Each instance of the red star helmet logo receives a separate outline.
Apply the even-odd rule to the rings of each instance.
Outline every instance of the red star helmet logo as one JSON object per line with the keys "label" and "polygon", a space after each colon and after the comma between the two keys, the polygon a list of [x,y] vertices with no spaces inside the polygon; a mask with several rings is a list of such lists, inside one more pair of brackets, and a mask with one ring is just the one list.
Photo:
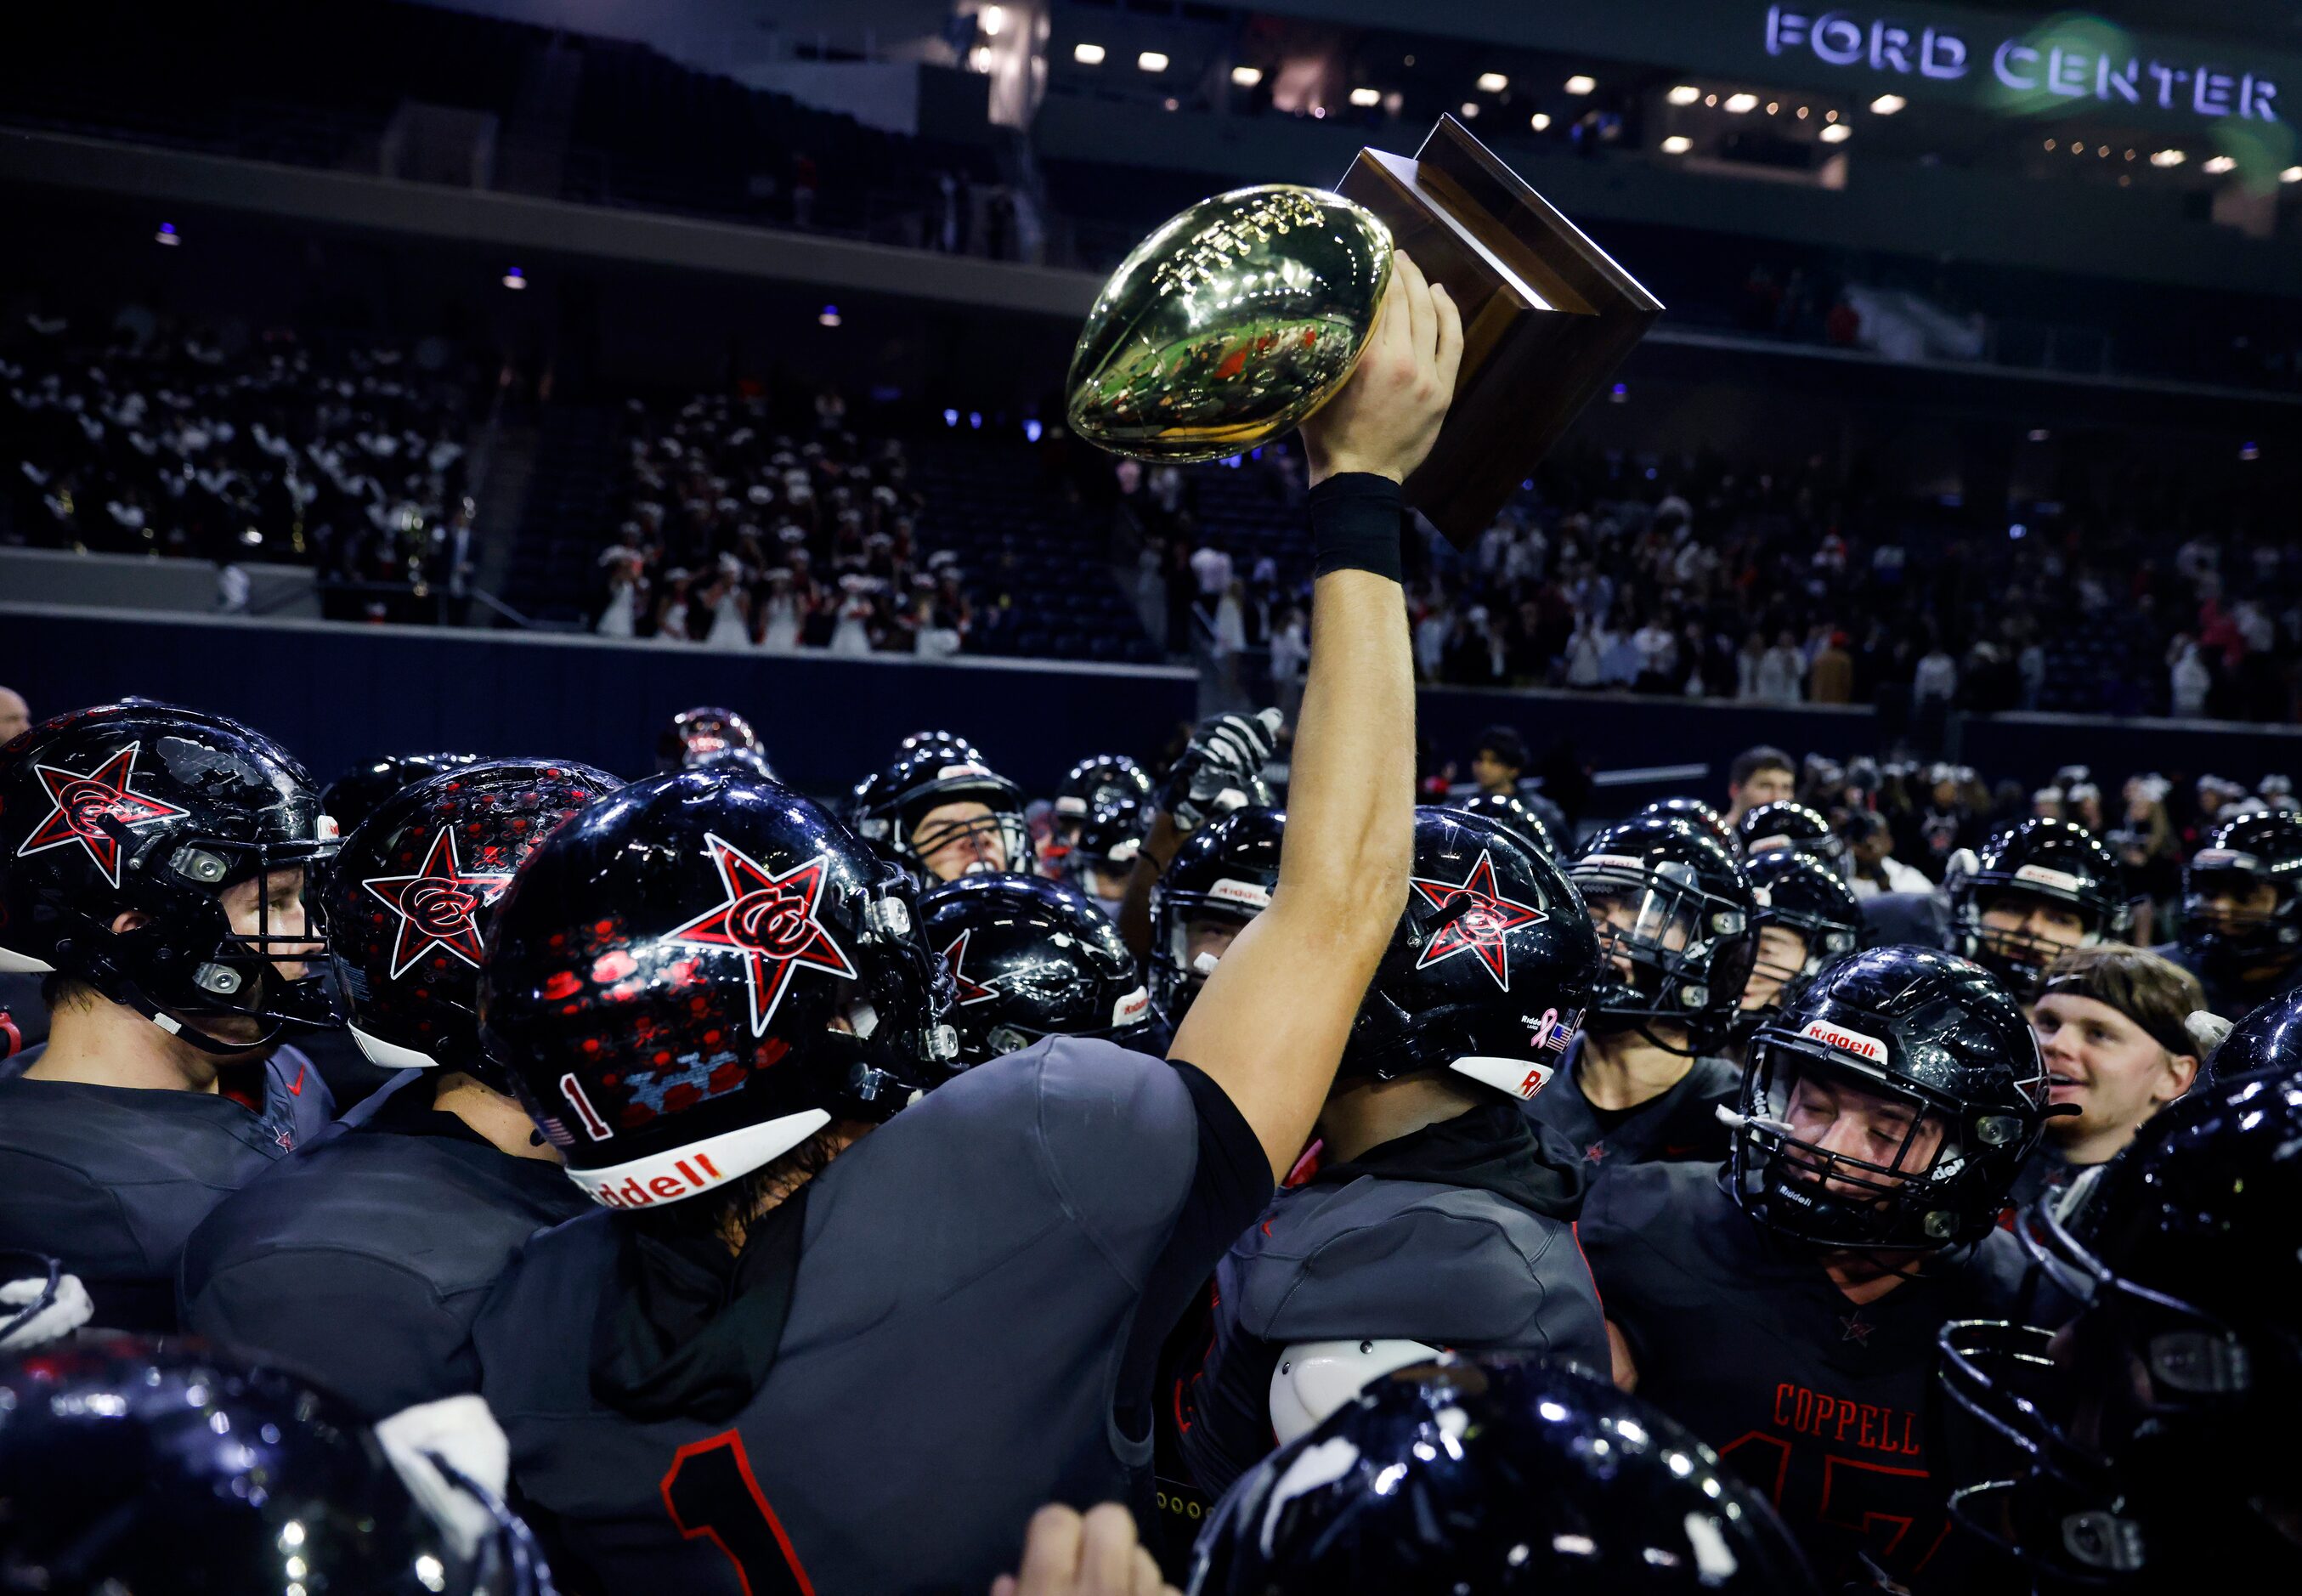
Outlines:
{"label": "red star helmet logo", "polygon": [[957,938],[941,952],[957,994],[956,1005],[964,1006],[994,1000],[1002,995],[993,984],[976,980],[964,973],[963,964],[972,927],[962,931]]}
{"label": "red star helmet logo", "polygon": [[726,901],[667,935],[668,941],[700,946],[734,949],[746,956],[752,1035],[763,1034],[796,968],[813,968],[849,980],[858,979],[855,966],[816,917],[828,868],[828,855],[819,854],[777,877],[716,835],[706,833],[706,841],[727,896]]}
{"label": "red star helmet logo", "polygon": [[122,853],[118,837],[101,824],[106,818],[130,828],[187,815],[188,811],[131,790],[140,743],[132,743],[108,757],[95,772],[85,774],[37,763],[33,769],[55,807],[17,849],[19,858],[76,844],[83,847],[113,887],[120,886]]}
{"label": "red star helmet logo", "polygon": [[1509,931],[1549,919],[1542,911],[1502,896],[1496,886],[1491,853],[1485,851],[1460,884],[1412,877],[1409,884],[1431,906],[1443,910],[1455,907],[1460,900],[1469,899],[1467,907],[1459,907],[1434,936],[1419,958],[1416,969],[1425,968],[1462,953],[1474,953],[1503,991],[1510,988],[1506,939]]}
{"label": "red star helmet logo", "polygon": [[476,969],[482,962],[483,945],[475,917],[478,909],[497,901],[514,878],[510,872],[464,873],[460,868],[451,827],[443,825],[434,838],[418,871],[413,875],[362,879],[364,888],[399,916],[389,974],[396,980],[436,947]]}

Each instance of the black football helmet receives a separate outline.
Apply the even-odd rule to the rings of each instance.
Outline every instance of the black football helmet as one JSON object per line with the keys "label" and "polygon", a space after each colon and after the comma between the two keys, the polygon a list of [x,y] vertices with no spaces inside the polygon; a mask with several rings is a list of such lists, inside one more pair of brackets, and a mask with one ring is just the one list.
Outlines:
{"label": "black football helmet", "polygon": [[1523,836],[1503,822],[1443,806],[1416,810],[1407,902],[1364,998],[1341,1057],[1339,1075],[1386,1079],[1428,1071],[1448,1070],[1526,1099],[1533,1096],[1552,1076],[1599,980],[1600,948],[1588,911],[1565,876]]}
{"label": "black football helmet", "polygon": [[320,793],[321,809],[337,822],[340,834],[347,836],[391,795],[449,769],[479,762],[479,756],[466,753],[437,752],[387,755],[355,766],[335,777]]}
{"label": "black football helmet", "polygon": [[1128,794],[1100,798],[1079,822],[1070,843],[1062,849],[1061,861],[1065,876],[1092,897],[1097,897],[1095,872],[1123,880],[1131,869],[1149,825],[1150,814],[1140,801]]}
{"label": "black football helmet", "polygon": [[1836,875],[1844,876],[1848,848],[1822,813],[1805,804],[1791,801],[1779,801],[1759,805],[1745,813],[1736,827],[1737,847],[1746,861],[1768,853],[1788,850],[1816,858]]}
{"label": "black football helmet", "polygon": [[1058,826],[1070,834],[1093,813],[1099,803],[1130,799],[1139,807],[1147,807],[1153,798],[1153,785],[1147,774],[1130,758],[1122,754],[1100,754],[1080,760],[1066,772],[1054,794],[1054,806]]}
{"label": "black football helmet", "polygon": [[608,1207],[646,1208],[714,1189],[780,1156],[836,1118],[882,1121],[956,1070],[957,1040],[945,1019],[951,983],[921,932],[913,884],[805,797],[778,785],[710,771],[681,771],[632,784],[567,820],[531,854],[497,908],[480,985],[483,1039],[580,1188]]}
{"label": "black football helmet", "polygon": [[[334,853],[338,834],[304,768],[271,739],[223,717],[141,701],[76,711],[33,728],[12,742],[0,769],[0,971],[70,975],[210,1054],[235,1054],[272,1044],[292,1027],[329,1028],[338,1023],[323,989],[324,929],[315,915],[281,923],[268,892],[256,891],[256,930],[235,931],[222,899],[226,891],[279,869],[310,869]],[[225,1042],[202,1029],[201,1021],[231,1021],[239,1034]],[[140,914],[144,923],[122,931],[113,928],[122,913]],[[303,964],[306,974],[289,979],[274,961]]]}
{"label": "black football helmet", "polygon": [[2302,1068],[2302,987],[2296,987],[2255,1007],[2237,1021],[2204,1062],[2199,1084],[2270,1069]]}
{"label": "black football helmet", "polygon": [[[1736,1203],[1755,1220],[1792,1239],[1837,1247],[1920,1251],[1979,1241],[1996,1222],[2016,1175],[2042,1135],[2048,1099],[2047,1079],[2034,1035],[2020,1005],[1990,970],[1953,954],[1911,945],[1857,952],[1825,970],[1755,1035],[1732,1141],[1730,1189]],[[1895,1105],[1900,1137],[1861,1154],[1802,1137],[1795,1120],[1802,1089],[1850,1087]]]}
{"label": "black football helmet", "polygon": [[[853,796],[853,829],[928,880],[928,857],[950,844],[971,838],[984,838],[1000,850],[999,864],[979,859],[969,867],[970,871],[1025,869],[1031,856],[1023,796],[1018,787],[974,758],[959,757],[948,745],[930,743],[903,753]],[[924,837],[918,829],[927,815],[944,805],[966,802],[980,803],[988,812],[971,821],[935,825]]]}
{"label": "black football helmet", "polygon": [[932,889],[920,900],[928,940],[943,960],[954,987],[950,1021],[958,1034],[961,1063],[972,1066],[1054,1035],[1103,1037],[1131,1047],[1146,1038],[1151,1018],[1147,995],[1116,928],[1088,897],[1067,884],[1030,876],[1004,874],[963,878]]}
{"label": "black football helmet", "polygon": [[895,752],[896,760],[924,748],[935,748],[945,751],[958,762],[987,763],[981,752],[970,740],[954,732],[931,728],[913,732],[902,739]]}
{"label": "black football helmet", "polygon": [[1547,859],[1556,861],[1561,857],[1558,838],[1538,813],[1516,794],[1480,794],[1457,801],[1450,801],[1445,807],[1465,813],[1486,817],[1515,830]]}
{"label": "black football helmet", "polygon": [[2130,910],[2120,860],[2108,845],[2073,821],[2034,817],[1994,835],[1976,856],[1953,856],[1945,878],[1958,952],[1995,971],[2019,995],[2028,995],[2063,946],[2024,931],[1987,928],[1981,917],[1994,906],[2028,895],[2075,910],[2085,926],[2080,945],[2123,940],[2130,928]]}
{"label": "black football helmet", "polygon": [[214,1355],[201,1343],[106,1334],[42,1348],[0,1371],[0,1591],[71,1592],[164,1592],[196,1596],[261,1592],[365,1592],[375,1596],[549,1596],[553,1587],[532,1533],[490,1491],[434,1458],[450,1488],[473,1496],[490,1526],[473,1553],[412,1494],[374,1437],[348,1407],[273,1371],[245,1368]]}
{"label": "black football helmet", "polygon": [[1811,1596],[1817,1587],[1770,1505],[1676,1421],[1591,1372],[1540,1359],[1449,1355],[1377,1378],[1314,1431],[1272,1453],[1239,1480],[1212,1511],[1194,1550],[1189,1596],[1404,1596],[1410,1592],[1476,1592],[1480,1596],[1617,1596],[1623,1592]]}
{"label": "black football helmet", "polygon": [[[2302,814],[2281,810],[2241,817],[2219,826],[2183,869],[2183,914],[2179,934],[2180,945],[2218,979],[2292,965],[2302,959]],[[2265,886],[2274,894],[2270,908],[2260,911],[2229,902],[2257,896]]]}
{"label": "black football helmet", "polygon": [[700,706],[677,712],[658,739],[658,772],[667,772],[692,767],[705,756],[730,749],[747,750],[764,757],[762,743],[745,718],[724,708]]}
{"label": "black football helmet", "polygon": [[[1603,828],[1590,838],[1567,868],[1597,924],[1603,961],[1592,1008],[1592,1023],[1638,1030],[1658,1047],[1698,1055],[1720,1043],[1732,1026],[1755,951],[1754,900],[1740,864],[1728,847],[1694,820],[1670,814],[1651,814]],[[1684,1042],[1656,1029],[1659,1024],[1684,1029]]]}
{"label": "black football helmet", "polygon": [[511,1089],[479,1046],[478,990],[484,941],[498,903],[521,863],[564,819],[623,784],[601,770],[571,763],[503,760],[459,768],[392,795],[343,842],[323,892],[337,1000],[357,1044],[372,1062],[389,1068],[447,1067],[474,1074],[500,1091]]}
{"label": "black football helmet", "polygon": [[[1775,848],[1752,855],[1743,865],[1756,904],[1754,920],[1759,932],[1752,974],[1776,982],[1776,991],[1763,1009],[1745,1010],[1748,1015],[1777,1009],[1825,967],[1859,947],[1864,927],[1859,900],[1843,878],[1816,856],[1791,848]],[[1802,957],[1794,966],[1770,957],[1765,929],[1777,927],[1801,939]]]}
{"label": "black football helmet", "polygon": [[1720,812],[1707,802],[1690,796],[1676,796],[1649,802],[1632,817],[1634,820],[1656,818],[1677,818],[1693,822],[1731,850],[1735,846],[1735,836]]}
{"label": "black football helmet", "polygon": [[1151,894],[1151,941],[1145,960],[1153,1009],[1171,1031],[1180,1024],[1220,955],[1190,951],[1194,924],[1210,921],[1226,927],[1233,934],[1269,906],[1279,878],[1285,817],[1283,811],[1251,805],[1231,811],[1192,833],[1176,853]]}
{"label": "black football helmet", "polygon": [[2289,1038],[2281,1069],[2228,1078],[2193,1090],[2149,1118],[2128,1148],[2063,1204],[2048,1199],[2023,1211],[2015,1233],[2054,1281],[2084,1305],[2062,1331],[1998,1322],[1954,1322],[1941,1331],[1942,1440],[1928,1446],[1929,1467],[1952,1484],[1950,1507],[1961,1523],[2013,1552],[2055,1587],[2159,1592],[2292,1589],[2302,1577],[2302,1549],[2292,1531],[2302,1499],[2302,1466],[2268,1427],[2302,1407],[2302,1051]]}

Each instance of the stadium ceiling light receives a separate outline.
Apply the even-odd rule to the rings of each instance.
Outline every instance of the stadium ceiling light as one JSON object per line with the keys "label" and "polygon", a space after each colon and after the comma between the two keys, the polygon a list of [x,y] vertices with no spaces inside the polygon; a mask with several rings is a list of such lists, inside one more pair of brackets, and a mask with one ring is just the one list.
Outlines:
{"label": "stadium ceiling light", "polygon": [[1459,108],[1459,114],[1463,120],[1475,119],[1479,113],[1479,106],[1474,102],[1466,101]]}
{"label": "stadium ceiling light", "polygon": [[1477,88],[1483,93],[1499,94],[1508,88],[1508,79],[1505,74],[1492,71],[1480,73],[1475,81]]}
{"label": "stadium ceiling light", "polygon": [[1004,27],[1005,16],[1003,7],[997,4],[982,6],[978,15],[979,26],[982,33],[987,38],[996,38]]}
{"label": "stadium ceiling light", "polygon": [[[1535,112],[1531,118],[1531,128],[1537,132],[1546,131],[1550,126],[1552,119],[1547,113]],[[2299,167],[2297,171],[2302,171]]]}
{"label": "stadium ceiling light", "polygon": [[2055,139],[2048,138],[2044,142],[2044,149],[2050,153],[2055,151],[2058,147],[2058,142]]}
{"label": "stadium ceiling light", "polygon": [[1706,107],[1715,108],[1718,103],[1718,97],[1716,93],[1704,95],[1703,103]]}
{"label": "stadium ceiling light", "polygon": [[524,290],[528,284],[522,269],[515,265],[507,268],[500,281],[503,287],[511,290]]}
{"label": "stadium ceiling light", "polygon": [[1749,92],[1741,92],[1730,96],[1725,102],[1725,109],[1733,113],[1743,113],[1753,110],[1759,103],[1756,95]]}
{"label": "stadium ceiling light", "polygon": [[1170,63],[1170,57],[1164,53],[1146,50],[1138,54],[1137,63],[1139,70],[1148,73],[1159,73],[1166,71]]}
{"label": "stadium ceiling light", "polygon": [[1264,75],[1260,68],[1246,65],[1232,67],[1230,76],[1231,83],[1237,87],[1251,88],[1257,86],[1261,81]]}
{"label": "stadium ceiling light", "polygon": [[1596,80],[1590,75],[1578,73],[1569,77],[1563,86],[1567,93],[1576,96],[1586,96],[1595,91]]}
{"label": "stadium ceiling light", "polygon": [[1349,96],[1350,102],[1354,106],[1371,107],[1378,105],[1382,99],[1381,92],[1376,88],[1363,86],[1351,89]]}
{"label": "stadium ceiling light", "polygon": [[836,305],[826,304],[819,314],[818,321],[819,324],[828,328],[836,328],[841,325],[842,319]]}
{"label": "stadium ceiling light", "polygon": [[1825,120],[1829,122],[1836,123],[1840,120],[1840,113],[1835,109],[1825,112]]}
{"label": "stadium ceiling light", "polygon": [[1822,142],[1832,144],[1844,143],[1852,137],[1852,128],[1844,123],[1835,123],[1825,126],[1819,134]]}
{"label": "stadium ceiling light", "polygon": [[2149,158],[2152,165],[2162,168],[2171,168],[2182,164],[2188,158],[2186,153],[2179,148],[2168,147],[2153,152]]}
{"label": "stadium ceiling light", "polygon": [[1682,106],[1692,105],[1701,99],[1702,91],[1696,86],[1681,84],[1669,89],[1666,97],[1670,105]]}
{"label": "stadium ceiling light", "polygon": [[1779,102],[1774,101],[1769,101],[1765,107],[1767,114],[1771,116],[1778,113],[1780,108]]}
{"label": "stadium ceiling light", "polygon": [[1074,61],[1080,64],[1092,66],[1103,64],[1106,53],[1104,46],[1095,43],[1082,42],[1075,45],[1072,54]]}
{"label": "stadium ceiling light", "polygon": [[1811,113],[1811,108],[1805,105],[1796,107],[1795,114],[1797,119],[1802,121],[1808,119]]}
{"label": "stadium ceiling light", "polygon": [[1686,153],[1693,147],[1690,138],[1681,135],[1673,135],[1662,140],[1659,147],[1666,154],[1678,155]]}
{"label": "stadium ceiling light", "polygon": [[164,222],[159,223],[155,235],[155,243],[164,247],[179,247],[182,239],[173,223]]}
{"label": "stadium ceiling light", "polygon": [[1907,102],[1904,97],[1891,92],[1879,95],[1870,102],[1869,108],[1873,113],[1884,116],[1895,114],[1906,107]]}
{"label": "stadium ceiling light", "polygon": [[2279,175],[2281,182],[2286,184],[2302,183],[2302,165],[2294,165],[2282,170]]}
{"label": "stadium ceiling light", "polygon": [[2234,158],[2227,155],[2218,155],[2203,162],[2201,170],[2205,172],[2218,175],[2233,170],[2236,164]]}

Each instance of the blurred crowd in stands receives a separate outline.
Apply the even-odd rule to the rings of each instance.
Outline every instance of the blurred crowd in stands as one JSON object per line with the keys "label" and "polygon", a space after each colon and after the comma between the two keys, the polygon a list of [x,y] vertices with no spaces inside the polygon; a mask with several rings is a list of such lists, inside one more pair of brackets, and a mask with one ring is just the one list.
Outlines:
{"label": "blurred crowd in stands", "polygon": [[241,340],[130,307],[105,325],[79,328],[63,317],[30,314],[0,349],[0,450],[7,477],[0,542],[100,552],[189,556],[229,565],[242,561],[307,563],[355,593],[365,584],[397,592],[459,580],[458,567],[467,564],[471,510],[466,485],[468,378],[446,346],[310,348],[283,331]]}
{"label": "blurred crowd in stands", "polygon": [[628,402],[622,518],[614,540],[599,556],[604,599],[593,628],[603,636],[656,636],[726,649],[824,648],[836,654],[896,651],[941,657],[961,650],[973,622],[954,557],[920,550],[915,538],[923,496],[912,484],[903,444],[894,439],[865,442],[845,426],[845,402],[835,389],[817,397],[812,432],[798,435],[774,430],[764,398],[696,397],[668,415]]}
{"label": "blurred crowd in stands", "polygon": [[[2302,683],[2302,550],[2283,535],[2200,532],[2177,538],[2070,515],[1993,536],[1901,525],[1911,508],[1855,499],[1820,461],[1788,474],[1753,470],[1717,457],[1648,464],[1589,451],[1564,456],[1466,552],[1426,528],[1409,588],[1418,672],[1425,681],[1466,685],[1542,685],[1774,704],[1883,704],[1924,726],[1953,710],[2040,710],[2281,722],[2293,719]],[[1276,681],[1300,676],[1301,564],[1239,548],[1236,528],[1201,525],[1201,494],[1260,479],[1274,524],[1302,490],[1290,451],[1268,450],[1248,472],[1154,470],[1134,489],[1131,464],[1114,467],[1164,575],[1171,650],[1186,648],[1185,616],[1196,608],[1200,641],[1219,650],[1270,648]]]}

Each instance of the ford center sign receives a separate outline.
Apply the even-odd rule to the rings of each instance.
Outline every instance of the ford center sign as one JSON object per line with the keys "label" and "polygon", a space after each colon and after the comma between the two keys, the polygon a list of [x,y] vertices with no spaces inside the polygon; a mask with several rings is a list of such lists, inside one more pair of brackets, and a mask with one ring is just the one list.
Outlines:
{"label": "ford center sign", "polygon": [[1975,38],[1946,27],[1903,23],[1887,16],[1842,9],[1814,11],[1777,4],[1766,12],[1764,48],[1771,57],[1807,53],[1828,67],[1949,82],[1987,72],[2003,93],[2029,108],[2086,100],[2214,118],[2230,116],[2277,122],[2276,84],[2264,76],[2212,62],[2158,60],[2119,47],[2116,31],[2097,26],[2064,32],[2052,28],[2001,38]]}

